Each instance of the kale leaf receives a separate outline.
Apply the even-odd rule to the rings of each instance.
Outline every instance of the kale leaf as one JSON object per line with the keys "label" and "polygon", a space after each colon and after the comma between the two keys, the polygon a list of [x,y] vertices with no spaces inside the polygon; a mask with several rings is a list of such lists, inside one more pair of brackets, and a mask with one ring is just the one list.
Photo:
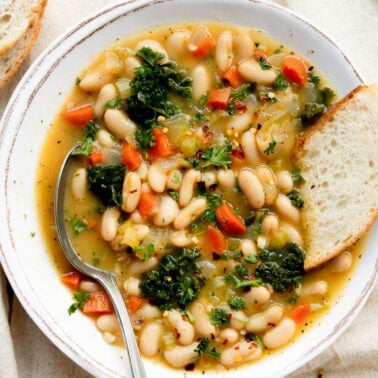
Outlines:
{"label": "kale leaf", "polygon": [[181,248],[178,254],[174,255],[169,254],[164,256],[161,260],[158,268],[144,273],[142,277],[141,286],[141,291],[143,296],[148,299],[162,310],[168,310],[174,307],[178,307],[183,308],[198,297],[200,289],[204,284],[205,280],[196,261],[200,257],[200,252],[198,248],[186,249],[188,248]]}
{"label": "kale leaf", "polygon": [[121,164],[107,165],[98,164],[87,168],[88,178],[88,189],[98,196],[104,205],[109,207],[122,205],[122,186],[126,170],[125,166]]}
{"label": "kale leaf", "polygon": [[91,153],[93,148],[93,144],[92,144],[100,127],[94,122],[93,121],[89,121],[86,126],[82,143],[80,147],[76,149],[72,152],[72,155],[80,155],[89,156]]}
{"label": "kale leaf", "polygon": [[305,251],[296,243],[290,240],[282,249],[266,249],[261,251],[258,256],[260,260],[256,268],[255,273],[256,277],[260,278],[265,283],[271,284],[276,292],[287,292],[298,286],[304,274],[304,267]]}
{"label": "kale leaf", "polygon": [[287,195],[291,202],[294,207],[300,208],[304,205],[304,201],[301,197],[301,195],[298,189],[294,188],[291,192],[287,194]]}
{"label": "kale leaf", "polygon": [[230,319],[229,315],[226,310],[225,310],[221,308],[213,308],[210,315],[209,319],[211,324],[215,325],[219,325],[220,327],[224,327],[230,323]]}
{"label": "kale leaf", "polygon": [[200,356],[204,354],[208,355],[212,357],[216,360],[219,360],[221,356],[222,355],[218,352],[217,352],[215,347],[211,348],[209,346],[210,342],[209,338],[201,338],[199,343],[197,347],[195,348],[194,352],[198,353],[199,357]]}

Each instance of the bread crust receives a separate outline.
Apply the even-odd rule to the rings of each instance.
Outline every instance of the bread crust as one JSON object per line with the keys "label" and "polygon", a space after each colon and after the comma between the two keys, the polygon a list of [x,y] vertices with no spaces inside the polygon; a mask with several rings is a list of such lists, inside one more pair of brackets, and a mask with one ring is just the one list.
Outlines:
{"label": "bread crust", "polygon": [[[346,104],[351,100],[359,93],[363,91],[373,91],[378,100],[378,86],[374,85],[369,86],[365,85],[356,88],[345,97],[329,108],[329,110],[308,130],[297,140],[292,153],[292,162],[297,167],[311,141],[312,137],[324,129],[336,114],[340,111],[345,108]],[[324,264],[339,254],[352,246],[365,235],[378,217],[378,206],[376,207],[372,207],[367,215],[365,224],[360,228],[359,232],[353,235],[339,247],[312,258],[311,256],[307,257],[304,264],[305,271],[310,271]]]}
{"label": "bread crust", "polygon": [[[12,57],[12,61],[15,54],[20,54],[12,64],[10,68],[3,77],[0,77],[0,89],[15,75],[21,65],[28,55],[36,40],[39,34],[40,29],[43,16],[45,8],[47,4],[47,0],[40,0],[36,6],[33,9],[34,16],[32,17],[28,28],[24,34],[17,41],[10,50],[0,55],[0,63],[2,59],[5,61],[7,57]],[[22,37],[24,37],[26,36],[28,40],[26,45],[21,49],[21,54],[17,50],[18,44],[24,43]]]}

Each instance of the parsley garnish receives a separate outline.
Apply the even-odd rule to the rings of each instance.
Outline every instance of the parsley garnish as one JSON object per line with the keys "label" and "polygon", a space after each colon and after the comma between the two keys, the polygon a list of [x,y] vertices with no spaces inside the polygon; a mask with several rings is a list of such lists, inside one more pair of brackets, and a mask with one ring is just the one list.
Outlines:
{"label": "parsley garnish", "polygon": [[296,168],[296,169],[293,170],[292,175],[293,182],[296,184],[300,183],[300,182],[302,179],[302,177],[300,173],[300,170]]}
{"label": "parsley garnish", "polygon": [[258,63],[259,63],[262,70],[268,70],[272,68],[272,67],[269,63],[268,64],[266,60],[261,57],[258,57]]}
{"label": "parsley garnish", "polygon": [[316,85],[318,85],[320,82],[320,77],[311,73],[308,78],[308,81]]}
{"label": "parsley garnish", "polygon": [[275,90],[283,90],[287,89],[288,85],[288,83],[283,76],[281,71],[278,71],[278,75],[272,86]]}
{"label": "parsley garnish", "polygon": [[253,88],[252,84],[248,83],[249,84],[245,84],[241,85],[238,89],[232,90],[231,95],[229,101],[228,109],[227,109],[229,114],[233,114],[234,113],[235,101],[237,100],[241,100],[245,98],[253,92]]}
{"label": "parsley garnish", "polygon": [[262,282],[262,279],[250,280],[243,281],[241,280],[233,274],[232,273],[228,273],[223,276],[226,281],[230,281],[233,280],[236,284],[236,288],[249,287],[254,287],[261,286]]}
{"label": "parsley garnish", "polygon": [[301,208],[304,204],[304,202],[302,198],[298,189],[294,188],[291,192],[287,194],[287,195],[291,202],[294,207]]}
{"label": "parsley garnish", "polygon": [[123,105],[122,100],[120,96],[116,96],[115,98],[106,102],[104,106],[106,108],[122,109],[123,107]]}
{"label": "parsley garnish", "polygon": [[232,309],[240,310],[245,309],[246,305],[244,298],[236,296],[236,297],[233,298],[229,300],[229,304]]}
{"label": "parsley garnish", "polygon": [[248,275],[248,270],[246,266],[242,264],[239,264],[234,267],[235,271],[238,275],[238,276],[242,278]]}
{"label": "parsley garnish", "polygon": [[212,357],[216,360],[219,360],[221,355],[220,353],[216,351],[215,347],[211,348],[209,348],[210,340],[207,338],[201,338],[199,343],[194,352],[198,353],[199,357],[200,356],[204,354],[208,355]]}
{"label": "parsley garnish", "polygon": [[74,292],[73,294],[73,298],[75,302],[68,308],[68,314],[71,315],[77,310],[83,308],[85,304],[90,298],[90,294],[86,292]]}
{"label": "parsley garnish", "polygon": [[168,195],[176,201],[178,201],[179,197],[179,196],[178,192],[177,192],[172,189],[168,189],[167,191]]}
{"label": "parsley garnish", "polygon": [[76,77],[75,81],[75,85],[79,85],[82,79],[80,77]]}
{"label": "parsley garnish", "polygon": [[230,153],[232,149],[231,143],[226,143],[228,145],[220,147],[216,146],[212,146],[199,153],[193,158],[187,158],[188,162],[191,163],[194,169],[200,169],[212,166],[217,167],[221,167],[226,169],[231,166],[231,155]]}
{"label": "parsley garnish", "polygon": [[206,102],[208,98],[208,96],[209,95],[205,94],[201,96],[198,102],[200,107],[202,108],[204,107]]}
{"label": "parsley garnish", "polygon": [[72,152],[72,155],[80,155],[89,156],[91,153],[93,149],[93,144],[92,144],[100,127],[93,121],[89,121],[86,126],[84,133],[84,135],[83,140],[80,147],[76,149]]}
{"label": "parsley garnish", "polygon": [[134,248],[135,255],[140,258],[141,261],[144,262],[150,259],[152,256],[154,252],[154,245],[151,243],[150,242],[147,246],[147,247],[140,245]]}
{"label": "parsley garnish", "polygon": [[68,221],[72,226],[75,232],[75,234],[78,234],[87,229],[87,221],[84,219],[80,219],[75,216],[68,218]]}
{"label": "parsley garnish", "polygon": [[229,324],[230,320],[229,315],[224,309],[220,308],[213,308],[210,315],[209,319],[212,325],[219,325],[220,327],[224,327]]}
{"label": "parsley garnish", "polygon": [[268,146],[264,151],[264,152],[266,155],[273,154],[276,146],[277,145],[277,141],[275,140],[273,136],[271,136],[271,141],[270,141]]}
{"label": "parsley garnish", "polygon": [[251,264],[256,264],[258,261],[258,259],[256,255],[252,254],[248,255],[248,256],[244,258],[244,261]]}

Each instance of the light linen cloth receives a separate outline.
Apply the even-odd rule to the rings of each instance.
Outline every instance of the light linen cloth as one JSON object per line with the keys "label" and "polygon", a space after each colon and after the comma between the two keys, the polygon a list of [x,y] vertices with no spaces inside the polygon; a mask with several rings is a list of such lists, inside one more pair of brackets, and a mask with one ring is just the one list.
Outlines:
{"label": "light linen cloth", "polygon": [[[11,295],[4,276],[0,270],[0,378],[52,377],[57,378],[83,378],[89,375],[63,355],[41,332],[30,319],[17,300]],[[377,35],[378,19],[378,0],[275,0],[280,4],[296,11],[311,21],[336,42],[351,60],[368,83],[378,83],[378,39]],[[311,362],[291,375],[291,377],[316,377],[320,371],[324,371],[324,377],[334,378],[359,377],[378,377],[378,328],[377,324],[378,302],[378,285],[375,289],[363,310],[347,331],[329,348]],[[0,115],[4,109],[7,102],[18,81],[31,63],[50,42],[88,14],[100,9],[113,2],[106,0],[49,0],[46,10],[39,38],[31,53],[18,74],[6,87],[0,90]]]}

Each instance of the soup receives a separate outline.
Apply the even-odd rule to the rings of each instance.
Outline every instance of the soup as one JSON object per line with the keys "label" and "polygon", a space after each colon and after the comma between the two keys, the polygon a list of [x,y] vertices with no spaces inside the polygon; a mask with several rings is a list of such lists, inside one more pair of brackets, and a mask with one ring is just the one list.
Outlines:
{"label": "soup", "polygon": [[65,260],[56,240],[53,217],[53,190],[58,170],[65,155],[77,142],[82,141],[73,153],[77,155],[66,196],[66,221],[72,242],[84,261],[115,273],[130,314],[141,352],[145,357],[156,358],[175,368],[186,369],[232,368],[259,359],[292,342],[334,302],[352,269],[357,253],[344,252],[322,269],[307,274],[303,268],[306,242],[301,225],[301,174],[291,163],[290,157],[298,136],[326,111],[336,95],[324,77],[306,60],[261,31],[228,25],[207,23],[174,25],[159,27],[116,44],[105,51],[76,79],[76,85],[51,127],[42,153],[37,185],[37,202],[49,249],[60,272],[62,281],[73,290],[74,303],[68,310],[70,314],[80,310],[93,317],[106,342],[121,344],[117,320],[108,297],[98,284],[72,270]]}

